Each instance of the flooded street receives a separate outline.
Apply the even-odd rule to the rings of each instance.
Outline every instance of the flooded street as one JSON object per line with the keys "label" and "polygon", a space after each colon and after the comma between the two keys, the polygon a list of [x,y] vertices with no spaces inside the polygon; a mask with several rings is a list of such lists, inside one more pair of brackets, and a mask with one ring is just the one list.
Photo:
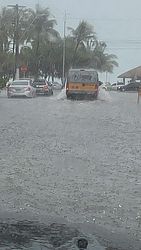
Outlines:
{"label": "flooded street", "polygon": [[[2,232],[3,230],[3,223],[15,219],[16,223],[22,219],[33,221],[34,219],[46,224],[50,221],[50,223],[67,224],[67,230],[63,225],[63,231],[59,229],[62,232],[70,231],[71,238],[65,235],[66,240],[65,244],[74,238],[79,236],[81,231],[96,235],[102,243],[108,241],[114,247],[125,250],[130,249],[140,250],[141,240],[141,160],[140,156],[141,142],[141,103],[137,105],[137,95],[134,93],[126,93],[106,92],[102,90],[97,101],[77,101],[67,100],[63,92],[58,92],[52,97],[39,97],[31,99],[7,99],[4,93],[0,93],[0,167],[1,171],[0,180],[0,217]],[[52,244],[48,237],[48,246],[41,249],[75,249],[70,246],[63,247],[64,241],[58,246]],[[33,226],[31,236],[37,237],[37,229],[33,231]],[[40,249],[36,245],[32,249]],[[76,229],[73,231],[69,225]],[[51,226],[48,231],[53,230]],[[3,249],[13,249],[7,247]],[[27,249],[31,249],[28,245]]]}

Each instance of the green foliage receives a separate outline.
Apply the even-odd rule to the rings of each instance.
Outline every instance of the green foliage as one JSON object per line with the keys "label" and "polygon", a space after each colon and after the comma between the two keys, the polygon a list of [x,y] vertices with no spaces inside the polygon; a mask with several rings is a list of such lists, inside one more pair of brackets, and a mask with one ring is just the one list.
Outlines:
{"label": "green foliage", "polygon": [[[51,18],[50,12],[48,8],[44,9],[37,5],[35,10],[31,9],[22,9],[19,13],[19,30],[18,28],[20,50],[19,61],[20,65],[27,65],[29,70],[28,74],[35,76],[41,75],[52,79],[56,76],[62,78],[63,46],[64,42],[59,33],[55,30],[56,20]],[[117,58],[115,55],[111,55],[106,52],[106,46],[105,42],[98,42],[93,26],[85,21],[81,21],[76,29],[70,28],[69,27],[70,33],[65,39],[65,73],[67,73],[70,67],[91,67],[101,72],[113,72],[114,67],[118,67]],[[15,32],[17,32],[16,27],[16,9],[3,8],[0,13],[0,75],[1,79],[12,77],[15,67],[15,38],[16,40]]]}
{"label": "green foliage", "polygon": [[7,77],[3,78],[0,77],[0,89],[3,89],[5,87],[7,82],[8,82],[8,78]]}

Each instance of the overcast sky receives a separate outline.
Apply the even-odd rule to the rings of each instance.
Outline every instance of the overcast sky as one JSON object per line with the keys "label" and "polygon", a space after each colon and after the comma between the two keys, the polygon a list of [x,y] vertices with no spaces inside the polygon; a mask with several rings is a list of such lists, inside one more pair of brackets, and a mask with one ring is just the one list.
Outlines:
{"label": "overcast sky", "polygon": [[86,20],[93,25],[97,34],[98,39],[101,40],[106,41],[108,46],[108,53],[116,54],[118,57],[119,68],[114,70],[114,74],[108,78],[112,81],[116,80],[117,75],[133,67],[141,65],[141,0],[76,0],[4,0],[0,0],[1,6],[5,6],[8,4],[15,4],[17,3],[29,7],[33,7],[38,3],[43,7],[49,7],[51,11],[52,15],[56,17],[58,24],[57,28],[61,33],[63,30],[63,17],[66,10],[67,14],[67,26],[76,27],[80,20]]}

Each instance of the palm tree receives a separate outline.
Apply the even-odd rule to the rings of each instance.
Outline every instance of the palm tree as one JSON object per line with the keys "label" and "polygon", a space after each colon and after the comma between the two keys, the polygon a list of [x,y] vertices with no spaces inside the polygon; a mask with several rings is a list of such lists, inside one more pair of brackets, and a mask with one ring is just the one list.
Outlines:
{"label": "palm tree", "polygon": [[[13,76],[15,75],[14,70],[15,72],[16,58],[16,53],[15,48],[16,40],[16,36],[17,34],[19,45],[25,44],[24,43],[26,39],[26,35],[25,30],[27,26],[29,19],[29,18],[31,15],[31,11],[27,9],[23,9],[19,11],[19,24],[17,28],[16,24],[17,14],[15,8],[12,9],[4,8],[1,10],[0,17],[0,38],[1,36],[0,43],[0,51],[1,53],[5,52],[6,53],[12,52],[15,56],[15,66],[13,61]],[[18,53],[19,55],[19,50]]]}
{"label": "palm tree", "polygon": [[47,79],[47,75],[49,79],[51,76],[53,82],[56,74],[58,74],[58,69],[59,69],[58,65],[61,65],[62,68],[62,41],[63,40],[59,39],[54,42],[49,41],[45,44],[41,44],[40,51],[41,52],[40,57],[40,69],[43,74]]}
{"label": "palm tree", "polygon": [[44,9],[42,9],[38,4],[36,7],[36,11],[32,13],[32,19],[31,23],[30,28],[27,35],[28,37],[27,42],[31,42],[31,44],[34,50],[35,54],[35,62],[36,60],[35,67],[35,71],[37,74],[38,75],[39,68],[39,64],[40,46],[42,44],[46,44],[47,41],[54,41],[59,37],[59,33],[54,29],[55,23],[56,25],[56,20],[54,19],[50,19],[50,12],[48,8]]}
{"label": "palm tree", "polygon": [[105,50],[107,46],[105,42],[99,42],[97,41],[96,45],[91,55],[91,66],[95,68],[97,70],[101,72],[107,72],[112,73],[114,67],[118,67],[118,64],[116,60],[117,59],[116,55],[105,53]]}
{"label": "palm tree", "polygon": [[73,56],[73,64],[75,64],[76,54],[79,47],[85,47],[89,45],[92,40],[94,42],[96,39],[96,35],[94,31],[92,26],[85,21],[81,21],[83,22],[80,22],[77,28],[75,29],[70,28],[71,30],[72,35],[75,42],[75,46]]}
{"label": "palm tree", "polygon": [[104,56],[103,61],[103,65],[101,65],[101,70],[102,72],[106,72],[113,73],[113,71],[114,67],[118,67],[118,64],[116,60],[117,58],[117,56],[113,54],[109,54],[105,53]]}
{"label": "palm tree", "polygon": [[13,14],[12,10],[9,10],[5,8],[2,8],[0,15],[0,35],[1,39],[0,40],[0,51],[5,51],[5,52],[9,51],[11,42],[12,42],[11,38],[12,24]]}
{"label": "palm tree", "polygon": [[0,76],[2,79],[6,78],[13,73],[14,63],[14,58],[12,52],[12,46],[13,40],[11,34],[12,34],[13,26],[13,12],[11,9],[3,8],[2,9],[0,13]]}
{"label": "palm tree", "polygon": [[13,72],[14,62],[14,56],[12,52],[6,52],[8,53],[2,52],[0,52],[0,78],[3,79],[3,80],[8,78],[12,76]]}

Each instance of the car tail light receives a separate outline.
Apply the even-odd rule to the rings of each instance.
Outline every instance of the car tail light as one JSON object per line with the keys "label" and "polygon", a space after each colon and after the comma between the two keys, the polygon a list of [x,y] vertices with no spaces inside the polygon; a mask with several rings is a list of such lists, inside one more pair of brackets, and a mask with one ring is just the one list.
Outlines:
{"label": "car tail light", "polygon": [[26,89],[25,87],[25,91],[30,91],[31,89],[31,87],[29,85]]}
{"label": "car tail light", "polygon": [[70,89],[69,88],[69,84],[67,82],[66,86],[66,90]]}
{"label": "car tail light", "polygon": [[48,89],[48,86],[46,85],[45,84],[44,89]]}

